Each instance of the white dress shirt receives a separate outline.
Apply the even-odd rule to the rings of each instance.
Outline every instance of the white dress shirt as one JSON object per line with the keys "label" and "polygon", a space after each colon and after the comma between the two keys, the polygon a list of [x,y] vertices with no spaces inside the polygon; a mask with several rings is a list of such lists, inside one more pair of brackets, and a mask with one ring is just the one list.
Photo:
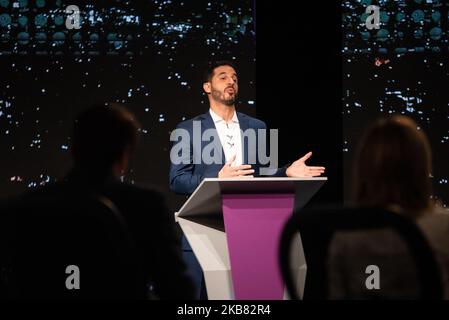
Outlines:
{"label": "white dress shirt", "polygon": [[214,123],[225,155],[226,163],[232,156],[236,155],[236,159],[230,166],[237,166],[243,164],[243,155],[241,141],[241,137],[239,121],[237,117],[237,114],[234,110],[234,114],[232,118],[228,123],[211,109],[209,109],[210,114]]}

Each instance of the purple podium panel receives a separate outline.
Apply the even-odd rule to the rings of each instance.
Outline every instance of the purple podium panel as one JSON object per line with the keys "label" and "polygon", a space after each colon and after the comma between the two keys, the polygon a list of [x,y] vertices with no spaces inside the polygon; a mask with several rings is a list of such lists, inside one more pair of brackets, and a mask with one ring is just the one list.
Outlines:
{"label": "purple podium panel", "polygon": [[280,238],[283,227],[292,212],[294,203],[294,194],[222,194],[222,207],[229,254],[235,299],[242,300],[282,300],[284,296],[284,285],[278,263]]}

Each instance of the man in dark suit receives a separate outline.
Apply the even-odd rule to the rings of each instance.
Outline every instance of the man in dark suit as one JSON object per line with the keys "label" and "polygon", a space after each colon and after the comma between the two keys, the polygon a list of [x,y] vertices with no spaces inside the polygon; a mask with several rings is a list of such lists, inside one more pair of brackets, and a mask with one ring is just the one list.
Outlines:
{"label": "man in dark suit", "polygon": [[[135,260],[128,271],[142,274],[137,287],[144,288],[144,296],[132,291],[127,295],[119,292],[111,297],[137,298],[155,297],[161,299],[194,299],[193,284],[186,272],[186,267],[182,259],[179,240],[176,236],[173,217],[169,214],[162,195],[157,192],[120,182],[120,178],[125,174],[138,136],[138,123],[132,114],[120,105],[110,104],[109,106],[101,105],[92,107],[84,111],[75,121],[72,149],[75,166],[63,181],[49,185],[20,197],[19,202],[34,202],[43,200],[52,203],[57,202],[72,201],[66,199],[83,199],[94,195],[110,200],[118,210],[130,236]],[[114,283],[121,275],[111,274],[109,290],[115,290]],[[83,292],[83,272],[83,266],[80,266],[81,282],[81,292]],[[75,230],[74,235],[83,242],[83,234],[77,235]],[[107,226],[102,225],[98,233],[104,232]],[[85,227],[80,224],[78,233],[82,233]],[[94,218],[97,212],[86,212]],[[89,251],[89,244],[81,244],[85,248]],[[106,266],[105,271],[115,266]],[[109,293],[106,289],[104,293],[109,298]],[[56,243],[61,239],[54,239]],[[64,251],[64,244],[60,245]],[[60,285],[64,289],[64,282]]]}
{"label": "man in dark suit", "polygon": [[[211,62],[205,72],[203,80],[203,90],[208,96],[210,108],[207,112],[192,119],[180,123],[173,132],[170,139],[174,142],[170,155],[171,163],[169,177],[170,189],[176,193],[188,195],[192,194],[204,178],[226,178],[250,176],[262,176],[315,177],[324,173],[325,167],[316,167],[308,166],[304,163],[313,154],[310,152],[287,167],[277,168],[277,148],[268,148],[266,142],[266,124],[262,121],[236,111],[235,104],[238,93],[238,77],[233,63],[226,61]],[[201,271],[198,263],[196,263],[187,241],[183,237],[184,258],[189,262],[189,267],[200,289],[200,297],[205,298],[204,279],[199,281]],[[271,152],[269,161],[262,163],[267,149]]]}
{"label": "man in dark suit", "polygon": [[[205,177],[226,178],[248,176],[263,176],[311,177],[320,176],[324,171],[325,167],[308,166],[304,163],[312,156],[311,151],[288,166],[282,168],[272,167],[273,163],[262,163],[262,159],[265,154],[260,155],[259,151],[266,152],[266,124],[262,121],[236,111],[235,104],[238,93],[238,78],[235,68],[230,61],[219,61],[210,64],[204,75],[203,89],[208,96],[210,107],[209,111],[192,119],[180,123],[172,134],[171,140],[175,142],[172,148],[169,181],[171,190],[177,193],[190,195]],[[277,156],[276,146],[269,150]],[[273,161],[277,166],[277,158]],[[259,134],[264,131],[264,135]]]}

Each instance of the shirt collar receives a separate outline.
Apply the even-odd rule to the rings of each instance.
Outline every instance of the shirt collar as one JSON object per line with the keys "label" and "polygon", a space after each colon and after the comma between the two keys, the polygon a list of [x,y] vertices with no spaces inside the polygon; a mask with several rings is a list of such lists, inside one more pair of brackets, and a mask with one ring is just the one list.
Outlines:
{"label": "shirt collar", "polygon": [[[214,123],[218,123],[222,121],[224,122],[224,119],[218,115],[211,109],[209,109],[210,114]],[[237,116],[237,112],[234,111],[233,118],[232,116],[231,122],[235,123],[239,123],[238,117]]]}

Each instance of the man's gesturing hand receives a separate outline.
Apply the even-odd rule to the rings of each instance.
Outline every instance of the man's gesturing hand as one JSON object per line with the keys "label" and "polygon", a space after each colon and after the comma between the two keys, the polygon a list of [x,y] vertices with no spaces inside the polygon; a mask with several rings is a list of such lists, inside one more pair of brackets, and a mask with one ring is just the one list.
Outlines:
{"label": "man's gesturing hand", "polygon": [[235,160],[236,156],[235,154],[222,168],[219,172],[218,175],[219,178],[225,178],[238,177],[250,175],[254,173],[254,169],[250,169],[252,165],[242,165],[234,167],[231,167],[232,162]]}
{"label": "man's gesturing hand", "polygon": [[293,164],[289,166],[286,171],[286,175],[289,177],[311,177],[320,176],[325,171],[325,167],[311,166],[306,166],[305,161],[311,157],[312,153],[313,152],[310,152],[306,154],[306,155],[292,163]]}

